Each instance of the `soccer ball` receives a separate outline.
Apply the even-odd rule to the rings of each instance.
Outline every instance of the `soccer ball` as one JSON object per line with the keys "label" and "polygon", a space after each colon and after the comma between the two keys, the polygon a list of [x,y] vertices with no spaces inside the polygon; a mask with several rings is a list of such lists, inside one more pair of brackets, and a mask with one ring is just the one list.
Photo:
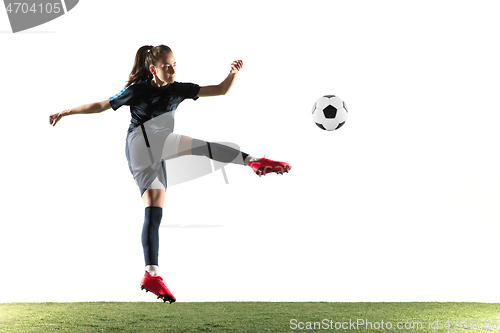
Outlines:
{"label": "soccer ball", "polygon": [[318,127],[324,130],[331,131],[338,129],[343,126],[347,118],[348,112],[346,104],[338,97],[334,95],[325,95],[317,100],[312,109],[312,116],[314,121]]}

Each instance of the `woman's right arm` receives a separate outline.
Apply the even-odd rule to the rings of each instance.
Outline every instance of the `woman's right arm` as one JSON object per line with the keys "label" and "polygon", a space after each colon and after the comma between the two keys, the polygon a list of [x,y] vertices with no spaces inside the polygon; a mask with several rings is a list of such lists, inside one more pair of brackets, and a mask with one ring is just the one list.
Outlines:
{"label": "woman's right arm", "polygon": [[98,113],[102,112],[111,108],[108,100],[105,101],[87,104],[70,109],[65,110],[61,112],[53,114],[49,116],[49,121],[50,125],[55,126],[58,121],[63,117],[68,115],[77,114],[89,114]]}

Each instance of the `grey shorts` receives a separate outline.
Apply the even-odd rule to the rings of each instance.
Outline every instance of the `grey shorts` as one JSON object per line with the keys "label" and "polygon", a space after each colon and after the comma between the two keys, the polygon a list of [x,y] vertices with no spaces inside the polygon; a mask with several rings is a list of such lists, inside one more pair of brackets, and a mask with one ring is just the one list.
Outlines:
{"label": "grey shorts", "polygon": [[[160,132],[153,135],[150,132],[147,136],[150,147],[146,146],[146,141],[141,133],[134,132],[127,135],[126,144],[126,156],[129,168],[140,191],[141,197],[148,189],[159,189],[166,190],[167,186],[167,176],[165,158],[175,158],[177,155],[177,151],[181,135],[168,132]],[[152,159],[150,155],[154,155]]]}

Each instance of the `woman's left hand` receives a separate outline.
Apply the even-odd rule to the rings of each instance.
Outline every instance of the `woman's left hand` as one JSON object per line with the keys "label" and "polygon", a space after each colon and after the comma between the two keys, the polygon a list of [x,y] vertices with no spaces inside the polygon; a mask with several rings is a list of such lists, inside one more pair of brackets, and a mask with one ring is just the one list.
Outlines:
{"label": "woman's left hand", "polygon": [[242,68],[243,64],[242,60],[236,60],[238,61],[233,61],[232,65],[231,63],[231,68],[230,73],[237,73]]}

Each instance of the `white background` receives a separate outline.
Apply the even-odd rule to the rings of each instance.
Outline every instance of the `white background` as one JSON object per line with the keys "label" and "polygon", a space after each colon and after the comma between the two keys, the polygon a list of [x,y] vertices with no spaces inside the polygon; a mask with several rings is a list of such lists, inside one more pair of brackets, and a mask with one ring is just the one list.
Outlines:
{"label": "white background", "polygon": [[[498,149],[500,141],[498,95],[500,71],[498,36],[500,26],[494,1],[303,1],[111,1],[83,0],[67,15],[27,31],[12,35],[6,12],[0,11],[1,108],[3,128],[0,133],[2,190],[0,217],[0,302],[31,301],[157,301],[138,288],[144,267],[140,237],[145,210],[125,160],[125,137],[130,118],[128,107],[100,114],[65,117],[54,127],[49,126],[48,115],[78,105],[105,100],[122,90],[140,45],[169,44],[178,63],[176,80],[204,85],[217,84],[226,77],[231,61],[241,58],[245,64],[229,95],[183,102],[176,112],[176,132],[201,139],[233,142],[252,155],[287,161],[294,167],[288,175],[257,177],[250,169],[234,165],[225,167],[230,183],[226,185],[220,172],[168,189],[160,234],[160,265],[165,282],[179,301],[462,301],[499,302],[498,277],[500,183]],[[315,126],[310,115],[312,104],[324,94],[336,94],[346,101],[350,112],[346,125],[337,132],[325,132]]]}

